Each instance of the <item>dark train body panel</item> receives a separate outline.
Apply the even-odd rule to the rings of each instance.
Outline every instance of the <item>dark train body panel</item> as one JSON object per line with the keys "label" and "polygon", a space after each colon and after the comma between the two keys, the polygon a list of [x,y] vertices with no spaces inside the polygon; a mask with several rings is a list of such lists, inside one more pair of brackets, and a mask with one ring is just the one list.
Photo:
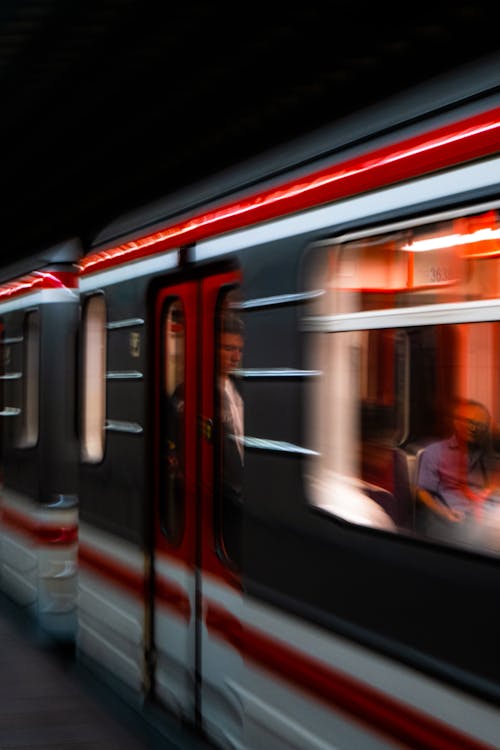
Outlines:
{"label": "dark train body panel", "polygon": [[[53,278],[34,258],[31,272],[1,286],[3,418],[2,587],[37,615],[71,613],[77,657],[120,684],[146,709],[150,703],[192,724],[223,748],[494,748],[500,735],[500,669],[496,658],[500,535],[494,483],[499,474],[500,396],[500,79],[491,63],[417,91],[166,200],[121,217],[105,228],[77,262],[78,292],[58,265]],[[425,514],[419,482],[429,445],[448,440],[461,398],[488,415],[488,463],[468,518],[443,502],[446,532],[439,535]],[[486,443],[468,441],[469,457],[486,456]],[[36,365],[38,391],[25,373]],[[31,335],[40,349],[22,354]],[[59,576],[66,590],[53,588]],[[26,418],[35,403],[37,418]]]}
{"label": "dark train body panel", "polygon": [[68,242],[31,261],[32,273],[23,277],[23,282],[6,285],[2,309],[2,434],[2,514],[3,530],[2,581],[3,589],[21,603],[29,607],[42,624],[61,637],[73,639],[76,622],[76,570],[78,518],[77,507],[78,444],[76,386],[77,378],[79,311],[78,285],[75,264],[80,256],[79,242]]}

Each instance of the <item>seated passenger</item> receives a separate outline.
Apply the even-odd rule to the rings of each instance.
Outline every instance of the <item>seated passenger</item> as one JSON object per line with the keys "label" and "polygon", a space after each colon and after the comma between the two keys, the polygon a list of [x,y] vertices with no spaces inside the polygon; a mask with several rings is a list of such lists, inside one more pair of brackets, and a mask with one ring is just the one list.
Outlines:
{"label": "seated passenger", "polygon": [[494,500],[497,487],[494,478],[492,455],[490,447],[490,418],[487,410],[481,403],[470,400],[459,400],[453,410],[453,434],[449,438],[430,444],[423,451],[418,469],[416,499],[426,510],[424,529],[429,535],[484,546],[494,546],[500,550],[500,533],[497,529],[500,516]]}

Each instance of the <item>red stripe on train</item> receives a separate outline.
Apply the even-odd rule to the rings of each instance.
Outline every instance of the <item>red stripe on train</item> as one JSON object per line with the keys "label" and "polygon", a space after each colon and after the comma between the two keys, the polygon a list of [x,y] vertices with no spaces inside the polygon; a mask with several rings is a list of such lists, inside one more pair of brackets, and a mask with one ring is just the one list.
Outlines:
{"label": "red stripe on train", "polygon": [[[494,750],[491,746],[464,734],[438,720],[411,708],[378,691],[295,650],[251,627],[243,624],[229,611],[213,603],[205,602],[205,619],[207,630],[233,646],[241,655],[280,679],[292,683],[297,689],[306,691],[335,709],[342,710],[371,729],[379,732],[416,750]],[[143,597],[145,592],[145,580],[141,575],[133,573],[123,565],[111,560],[81,545],[79,555],[79,562],[124,588],[136,596]],[[189,600],[182,588],[167,582],[158,583],[159,600],[183,618],[187,618]]]}
{"label": "red stripe on train", "polygon": [[[99,576],[104,578],[136,597],[142,600],[146,594],[147,586],[145,574],[134,572],[121,563],[108,557],[84,544],[80,543],[78,557],[79,563]],[[188,595],[180,585],[172,581],[157,578],[154,585],[155,597],[159,605],[166,607],[187,623],[191,618],[191,605]]]}
{"label": "red stripe on train", "polygon": [[80,542],[78,552],[78,562],[81,566],[91,570],[99,576],[111,581],[122,589],[143,600],[146,590],[146,583],[144,574],[135,572],[124,564],[112,559],[93,549],[84,543]]}
{"label": "red stripe on train", "polygon": [[36,271],[36,272],[4,284],[0,288],[0,301],[35,291],[51,289],[76,289],[78,285],[78,275],[74,272],[50,271]]}
{"label": "red stripe on train", "polygon": [[155,598],[160,605],[169,609],[187,623],[189,623],[191,616],[191,607],[189,599],[183,588],[179,585],[171,581],[167,581],[164,579],[156,579],[154,586]]}
{"label": "red stripe on train", "polygon": [[48,523],[43,523],[36,519],[32,518],[10,508],[3,508],[1,515],[2,524],[28,536],[38,544],[64,545],[76,543],[78,539],[78,529],[77,524],[63,525]]}
{"label": "red stripe on train", "polygon": [[192,216],[187,220],[150,235],[89,255],[79,263],[83,275],[125,262],[135,260],[185,244],[313,207],[375,189],[499,152],[500,107],[486,112],[380,149],[267,190],[209,212]]}
{"label": "red stripe on train", "polygon": [[205,616],[207,628],[214,634],[237,649],[243,656],[280,679],[292,683],[295,687],[306,691],[335,709],[341,709],[372,729],[376,729],[392,739],[403,742],[409,747],[421,750],[493,750],[492,746],[487,745],[456,730],[382,693],[295,650],[251,627],[244,625],[228,611],[212,603],[205,603]]}

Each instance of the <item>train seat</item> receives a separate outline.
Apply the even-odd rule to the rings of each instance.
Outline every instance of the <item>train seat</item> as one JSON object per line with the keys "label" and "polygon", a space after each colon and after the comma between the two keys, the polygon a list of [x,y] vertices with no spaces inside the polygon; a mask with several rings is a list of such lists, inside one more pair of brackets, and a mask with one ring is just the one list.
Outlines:
{"label": "train seat", "polygon": [[403,448],[394,448],[394,478],[395,494],[398,501],[398,525],[409,530],[416,530],[418,523],[418,513],[416,497],[416,484],[421,457],[425,448],[438,438],[429,438],[424,441],[408,444]]}
{"label": "train seat", "polygon": [[397,502],[397,516],[395,519],[398,527],[412,530],[414,526],[414,510],[413,479],[415,468],[415,456],[400,448],[393,448],[394,489]]}

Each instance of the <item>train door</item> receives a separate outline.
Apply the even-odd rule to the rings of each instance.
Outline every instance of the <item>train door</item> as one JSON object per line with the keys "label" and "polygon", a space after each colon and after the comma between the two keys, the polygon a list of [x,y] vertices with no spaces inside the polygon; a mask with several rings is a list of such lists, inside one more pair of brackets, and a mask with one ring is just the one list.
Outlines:
{"label": "train door", "polygon": [[[234,737],[242,723],[234,687],[241,681],[242,659],[234,644],[233,631],[238,625],[242,603],[240,577],[238,572],[240,523],[237,500],[228,506],[223,499],[228,460],[223,415],[225,403],[221,390],[225,369],[236,368],[240,359],[243,339],[237,330],[226,336],[221,327],[238,321],[233,304],[239,280],[237,272],[228,272],[177,284],[160,290],[156,302],[156,329],[157,375],[155,408],[156,438],[153,601],[152,640],[154,663],[152,667],[152,685],[155,698],[178,715],[200,722],[212,737]],[[232,428],[233,451],[243,449]]]}

